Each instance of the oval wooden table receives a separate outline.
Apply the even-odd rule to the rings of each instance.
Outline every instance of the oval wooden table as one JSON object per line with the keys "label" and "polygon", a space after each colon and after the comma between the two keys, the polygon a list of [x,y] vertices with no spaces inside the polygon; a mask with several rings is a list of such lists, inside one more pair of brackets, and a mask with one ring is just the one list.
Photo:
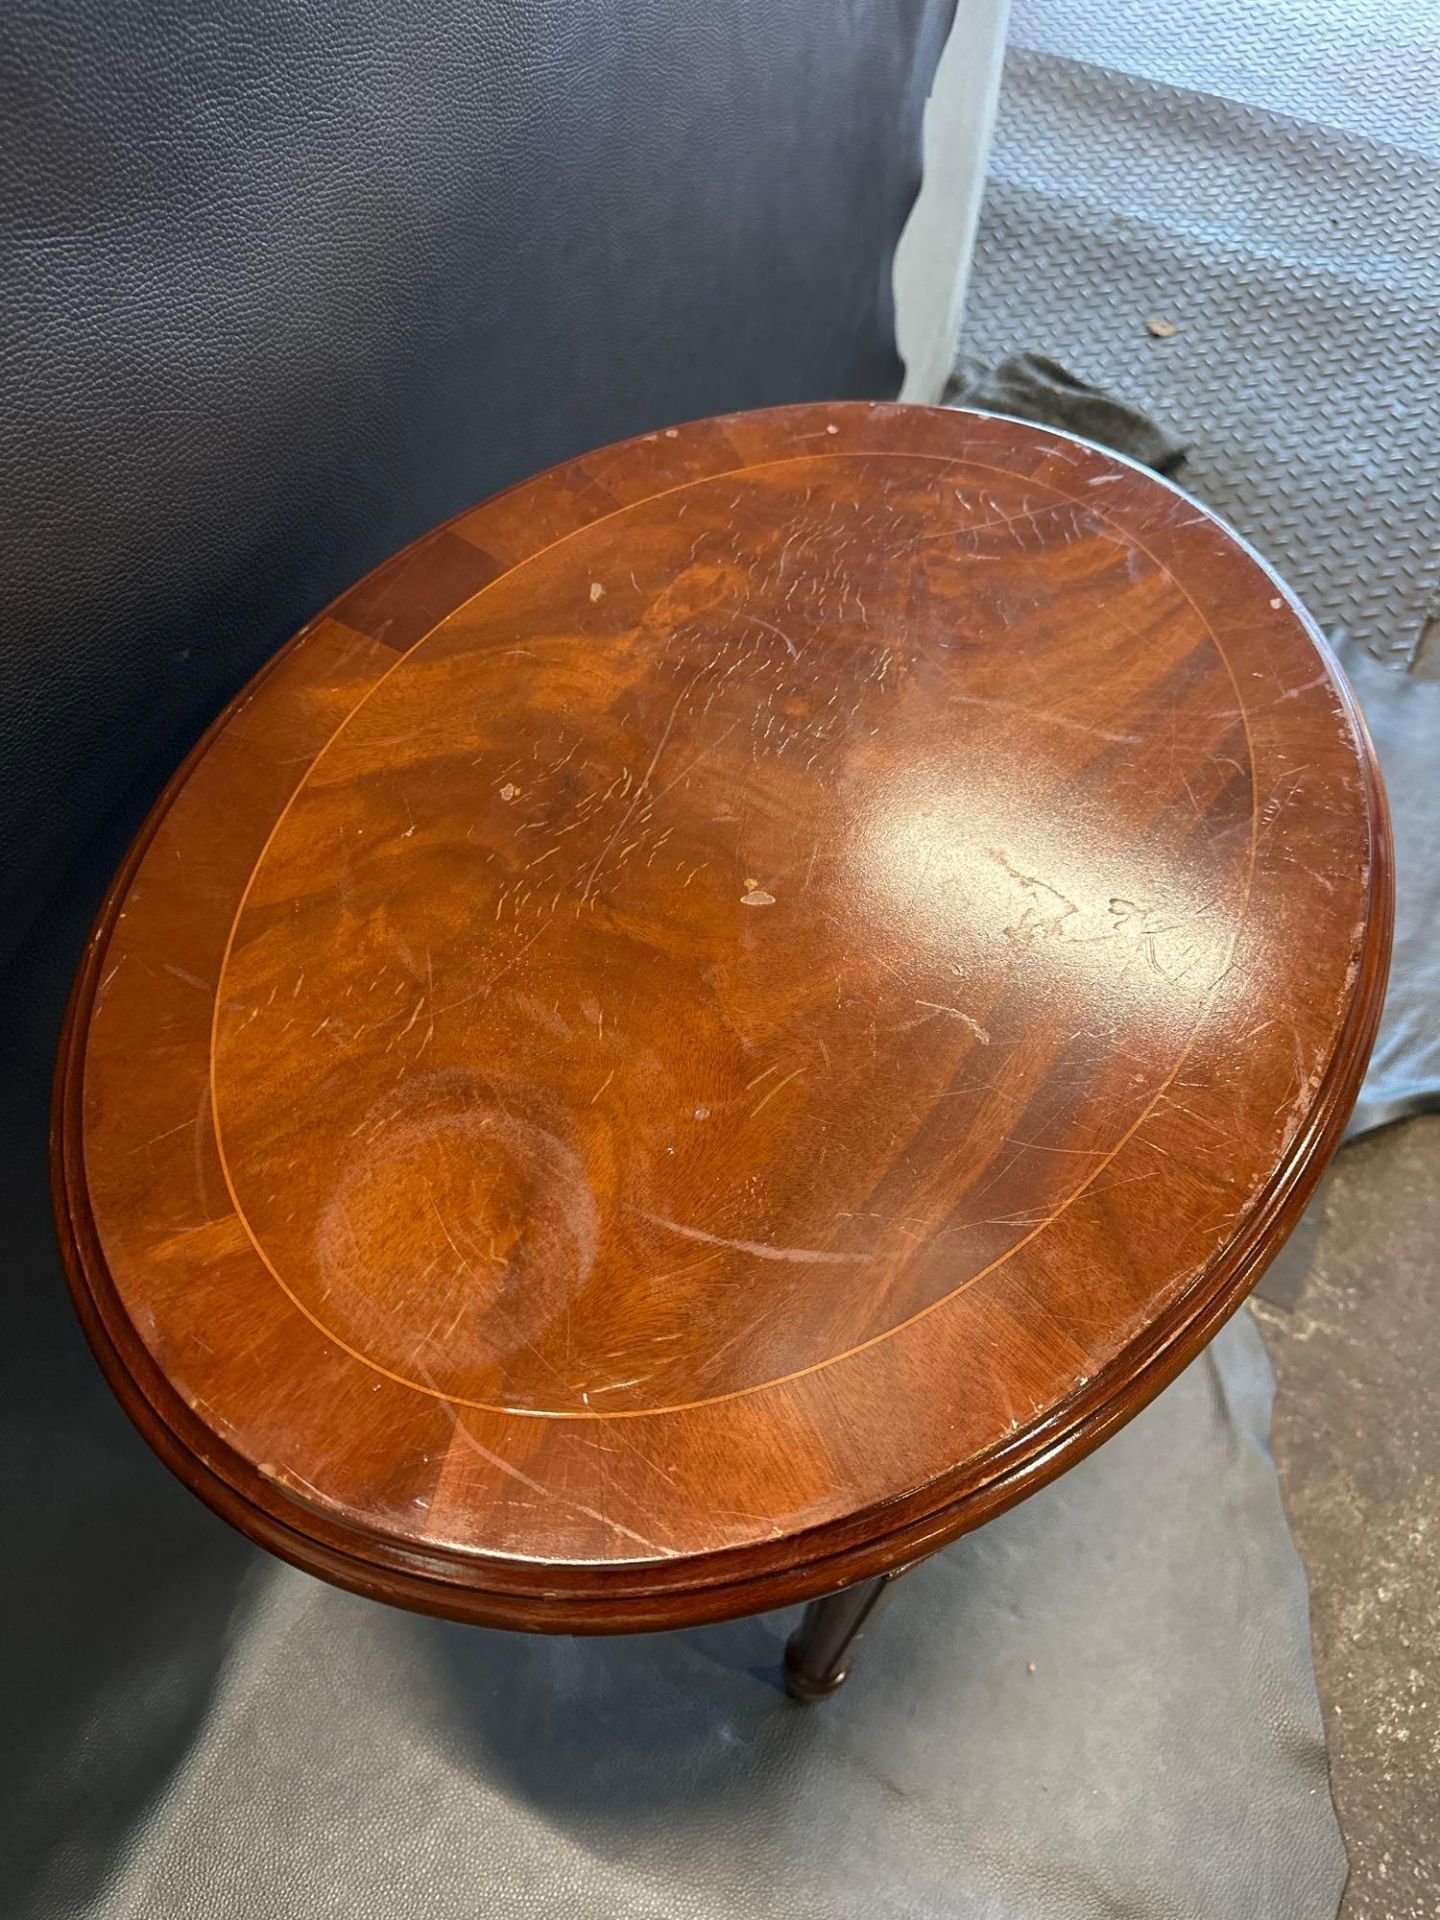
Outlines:
{"label": "oval wooden table", "polygon": [[825,1595],[790,1657],[796,1691],[825,1691],[883,1580],[1058,1474],[1133,1414],[1216,1332],[1285,1237],[1340,1136],[1377,1025],[1392,917],[1386,814],[1373,756],[1344,679],[1294,599],[1232,534],[1170,485],[1083,442],[975,413],[848,403],[702,421],[591,454],[500,495],[409,548],[304,629],[215,724],[167,789],[115,883],[77,980],[58,1074],[54,1162],[57,1211],[80,1316],[117,1394],[165,1462],[247,1535],[313,1573],[385,1600],[488,1625],[571,1632],[684,1626]]}

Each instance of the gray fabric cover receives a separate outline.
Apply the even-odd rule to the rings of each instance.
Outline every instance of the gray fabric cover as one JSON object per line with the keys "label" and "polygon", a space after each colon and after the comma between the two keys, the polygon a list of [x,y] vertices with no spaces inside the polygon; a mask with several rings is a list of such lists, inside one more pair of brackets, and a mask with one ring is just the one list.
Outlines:
{"label": "gray fabric cover", "polygon": [[1054,1916],[1312,1916],[1331,1911],[1345,1868],[1326,1802],[1323,1748],[1304,1654],[1306,1603],[1263,1446],[1271,1387],[1257,1332],[1247,1319],[1232,1329],[1163,1404],[1065,1484],[915,1572],[867,1638],[850,1687],[818,1713],[780,1696],[774,1675],[789,1615],[664,1637],[578,1642],[510,1638],[392,1615],[276,1567],[250,1567],[225,1622],[226,1652],[189,1747],[145,1814],[140,1853],[107,1889],[107,1920],[227,1920],[234,1914],[592,1915],[595,1920],[735,1920],[991,1914],[1017,1920]]}
{"label": "gray fabric cover", "polygon": [[1098,443],[1172,478],[1185,463],[1186,443],[1170,433],[1142,409],[1084,380],[1045,354],[1029,351],[1013,354],[992,368],[970,356],[960,356],[944,392],[945,405],[973,408],[1055,428]]}
{"label": "gray fabric cover", "polygon": [[1337,650],[1356,691],[1384,771],[1394,833],[1397,900],[1397,921],[1389,987],[1377,1042],[1347,1134],[1350,1138],[1415,1113],[1440,1107],[1440,682],[1377,660],[1366,648],[1342,636]]}
{"label": "gray fabric cover", "polygon": [[0,1200],[12,1280],[11,1338],[0,1351],[0,1519],[9,1565],[0,1595],[0,1887],[8,1920],[645,1920],[1326,1920],[1345,1878],[1309,1653],[1306,1591],[1266,1447],[1272,1382],[1256,1329],[1244,1313],[1150,1410],[1059,1482],[912,1574],[862,1642],[853,1678],[830,1703],[801,1709],[779,1692],[779,1656],[791,1613],[686,1633],[605,1641],[536,1640],[431,1622],[327,1589],[248,1545],[172,1481],[128,1424],[84,1347],[64,1292],[45,1201],[43,1102],[63,983],[128,823],[120,822],[0,983]]}

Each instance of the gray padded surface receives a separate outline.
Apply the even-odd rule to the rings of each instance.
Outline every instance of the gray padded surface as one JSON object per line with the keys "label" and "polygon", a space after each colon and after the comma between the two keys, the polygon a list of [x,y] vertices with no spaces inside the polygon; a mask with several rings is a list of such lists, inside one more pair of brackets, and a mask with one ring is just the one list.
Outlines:
{"label": "gray padded surface", "polygon": [[1329,1808],[1317,1704],[1305,1668],[1306,1604],[1265,1446],[1272,1386],[1257,1330],[1244,1315],[1158,1405],[1058,1486],[912,1573],[868,1635],[847,1689],[816,1710],[786,1702],[774,1680],[789,1613],[683,1634],[583,1642],[524,1639],[406,1618],[275,1567],[254,1569],[230,1622],[231,1655],[194,1742],[151,1812],[143,1853],[92,1909],[110,1920],[227,1920],[233,1913],[533,1920],[920,1920],[929,1916],[1034,1920],[1316,1919],[1333,1911],[1346,1869]]}
{"label": "gray padded surface", "polygon": [[1381,1027],[1349,1131],[1351,1137],[1440,1104],[1440,682],[1388,669],[1356,644],[1342,645],[1341,657],[1363,709],[1382,764],[1390,800],[1397,875],[1397,921],[1389,987]]}
{"label": "gray padded surface", "polygon": [[845,1920],[1332,1920],[1344,1878],[1309,1650],[1306,1592],[1267,1449],[1272,1381],[1255,1326],[1243,1314],[1151,1408],[1063,1479],[911,1575],[863,1642],[853,1679],[832,1702],[800,1709],[778,1691],[778,1664],[791,1613],[687,1633],[604,1641],[536,1640],[431,1622],[325,1588],[252,1548],[174,1482],[131,1429],[85,1349],[64,1291],[48,1219],[43,1113],[60,999],[99,889],[134,823],[120,820],[0,983],[0,1209],[16,1284],[0,1364],[0,1525],[14,1564],[0,1588],[0,1910],[12,1920]]}

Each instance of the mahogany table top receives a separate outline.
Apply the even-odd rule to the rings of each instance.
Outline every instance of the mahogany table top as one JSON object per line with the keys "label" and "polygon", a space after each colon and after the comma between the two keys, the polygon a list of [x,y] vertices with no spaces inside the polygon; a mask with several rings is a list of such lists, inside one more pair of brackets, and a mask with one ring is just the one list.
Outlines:
{"label": "mahogany table top", "polygon": [[81,1318],[118,1394],[157,1450],[205,1499],[264,1545],[333,1580],[394,1601],[486,1623],[573,1631],[681,1624],[781,1604],[908,1561],[983,1520],[1064,1468],[1145,1403],[1241,1301],[1311,1192],[1354,1098],[1380,1009],[1391,921],[1387,817],[1372,752],[1340,672],[1288,591],[1215,519],[1169,484],[1083,442],[981,414],[839,403],[704,421],[589,454],[496,497],[410,547],[308,625],[219,719],[168,787],[114,886],[77,981],[56,1087],[56,1206]]}

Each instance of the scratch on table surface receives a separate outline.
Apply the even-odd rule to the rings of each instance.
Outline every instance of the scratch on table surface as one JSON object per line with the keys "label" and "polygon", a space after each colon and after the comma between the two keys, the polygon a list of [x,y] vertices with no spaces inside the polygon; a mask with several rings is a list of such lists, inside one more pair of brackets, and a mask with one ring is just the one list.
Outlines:
{"label": "scratch on table surface", "polygon": [[618,1069],[612,1069],[591,1098],[590,1105],[596,1104],[613,1080]]}
{"label": "scratch on table surface", "polygon": [[631,1207],[631,1211],[650,1223],[686,1239],[743,1252],[765,1260],[801,1264],[818,1264],[833,1265],[866,1263],[871,1256],[861,1253],[845,1253],[819,1249],[785,1247],[712,1233],[639,1208]]}
{"label": "scratch on table surface", "polygon": [[195,1124],[193,1120],[187,1119],[151,1137],[138,1145],[127,1150],[130,1155],[148,1150],[163,1140],[183,1131],[189,1131]]}
{"label": "scratch on table surface", "polygon": [[[166,961],[162,966],[162,970],[186,984],[208,993],[212,990],[211,984],[194,974]],[[106,980],[107,986],[112,973]]]}
{"label": "scratch on table surface", "polygon": [[790,635],[777,625],[748,611],[741,616],[749,622],[762,628],[780,638],[785,644],[792,659],[800,659],[800,650]]}
{"label": "scratch on table surface", "polygon": [[308,1494],[319,1504],[328,1507],[335,1507],[338,1503],[292,1467],[268,1462],[258,1463],[257,1470],[267,1478]]}
{"label": "scratch on table surface", "polygon": [[1078,911],[1073,901],[1056,887],[1037,876],[1024,873],[1013,864],[1004,852],[998,849],[990,849],[991,857],[997,861],[1010,876],[1026,888],[1037,888],[1052,895],[1071,911]]}
{"label": "scratch on table surface", "polygon": [[916,1005],[955,1017],[967,1026],[981,1044],[988,1045],[991,1037],[988,1031],[977,1022],[971,1015],[952,1005],[929,1002],[917,998]]}
{"label": "scratch on table surface", "polygon": [[782,1080],[769,1089],[765,1093],[752,1111],[752,1118],[760,1112],[766,1104],[795,1079],[804,1072],[804,1065],[796,1068]]}
{"label": "scratch on table surface", "polygon": [[[580,904],[587,902],[592,895],[599,870],[631,820],[649,784],[666,746],[681,706],[690,688],[683,688],[673,704],[649,763],[629,800],[626,811],[597,856],[584,881],[580,896]],[[625,774],[627,792],[630,778],[630,770],[626,767]]]}
{"label": "scratch on table surface", "polygon": [[601,1511],[571,1497],[560,1494],[555,1487],[537,1480],[478,1441],[464,1424],[456,1407],[448,1399],[439,1401],[452,1415],[454,1436],[470,1450],[508,1476],[553,1504],[565,1506],[608,1529],[615,1534],[665,1558],[677,1558],[677,1551],[651,1539]]}
{"label": "scratch on table surface", "polygon": [[1044,709],[1032,708],[1021,702],[954,692],[949,697],[953,703],[973,705],[1020,714],[1043,723],[1089,735],[1107,742],[1118,744],[1138,744],[1143,736],[1132,732],[1113,732],[1075,718]]}

